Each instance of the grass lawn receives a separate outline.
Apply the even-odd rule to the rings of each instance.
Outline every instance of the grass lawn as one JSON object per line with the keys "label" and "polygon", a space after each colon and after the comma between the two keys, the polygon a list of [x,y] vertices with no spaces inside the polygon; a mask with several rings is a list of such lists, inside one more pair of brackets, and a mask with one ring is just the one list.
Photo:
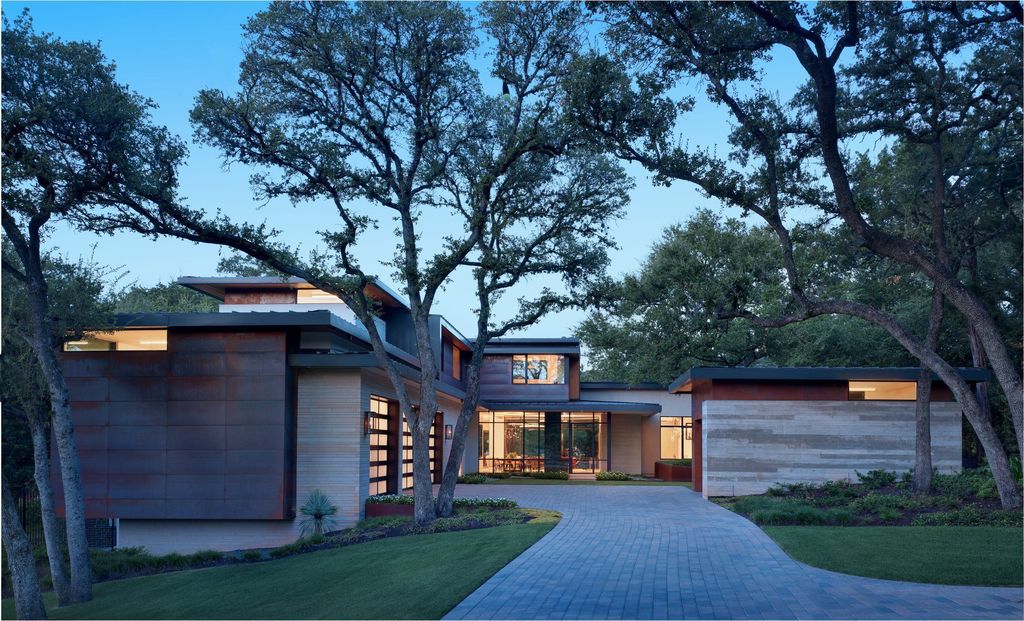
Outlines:
{"label": "grass lawn", "polygon": [[[54,609],[52,593],[46,596],[50,619],[354,619],[437,619],[552,528],[558,519],[551,517],[524,524],[436,534],[404,536],[257,563],[185,571],[95,584],[93,602]],[[3,618],[14,618],[13,601],[3,600]]]}
{"label": "grass lawn", "polygon": [[[692,483],[686,482],[652,481],[605,481],[582,479],[561,480],[555,479],[511,478],[507,479],[488,479],[486,485],[604,485],[608,486],[625,485],[656,486],[679,486],[692,487]],[[464,484],[462,490],[467,491],[472,488],[472,484]]]}
{"label": "grass lawn", "polygon": [[1019,586],[1024,584],[1024,541],[1022,529],[1011,527],[963,527],[941,526],[870,527],[775,526],[764,526],[764,530],[793,558],[813,566],[838,572],[877,578],[917,582],[987,586]]}

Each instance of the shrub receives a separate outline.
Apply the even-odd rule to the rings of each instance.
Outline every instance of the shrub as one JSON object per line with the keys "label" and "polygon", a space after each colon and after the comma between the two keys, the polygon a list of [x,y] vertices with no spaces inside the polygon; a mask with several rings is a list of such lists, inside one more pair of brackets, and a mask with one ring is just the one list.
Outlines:
{"label": "shrub", "polygon": [[211,550],[201,550],[191,554],[191,564],[200,564],[218,561],[223,559],[224,555],[222,552]]}
{"label": "shrub", "polygon": [[843,500],[856,498],[860,496],[860,491],[848,481],[826,481],[819,488],[828,498],[838,500]]}
{"label": "shrub", "polygon": [[777,483],[767,490],[770,495],[779,496],[788,496],[810,498],[815,490],[817,489],[815,485],[810,483]]}
{"label": "shrub", "polygon": [[880,521],[887,522],[891,522],[899,520],[903,516],[902,512],[894,508],[884,507],[876,511]]}
{"label": "shrub", "polygon": [[860,483],[867,489],[876,490],[892,485],[897,481],[897,473],[893,471],[888,471],[880,469],[875,469],[863,474],[856,470],[855,473]]}
{"label": "shrub", "polygon": [[242,555],[242,559],[247,562],[253,562],[262,560],[263,556],[261,551],[257,550],[246,550]]}
{"label": "shrub", "polygon": [[662,459],[658,462],[668,465],[675,466],[692,466],[692,459],[688,458],[683,459]]}
{"label": "shrub", "polygon": [[321,535],[313,535],[308,537],[302,537],[292,543],[272,549],[269,554],[271,558],[279,558],[308,550],[325,542],[326,538]]}
{"label": "shrub", "polygon": [[483,507],[495,509],[512,509],[518,507],[518,502],[509,498],[455,498],[453,501],[453,507]]}
{"label": "shrub", "polygon": [[993,478],[984,481],[977,487],[976,492],[977,497],[982,498],[994,499],[999,497],[997,487]]}
{"label": "shrub", "polygon": [[334,529],[335,523],[334,517],[339,510],[320,489],[314,489],[310,493],[302,507],[298,511],[303,516],[300,521],[301,534],[305,536],[311,534],[315,536],[321,536],[326,532]]}
{"label": "shrub", "polygon": [[984,472],[966,470],[957,474],[936,474],[933,478],[933,487],[939,494],[951,496],[962,499],[967,498],[975,494],[980,484],[987,478]]}
{"label": "shrub", "polygon": [[497,479],[506,479],[510,478],[511,474],[504,472],[492,472],[486,474],[486,478]]}
{"label": "shrub", "polygon": [[414,504],[414,497],[410,495],[394,494],[382,494],[370,496],[366,499],[366,503],[371,504]]}
{"label": "shrub", "polygon": [[781,505],[775,508],[769,508],[756,510],[750,514],[751,520],[760,525],[820,525],[826,523],[826,516],[824,512],[808,505],[794,504],[788,507]]}
{"label": "shrub", "polygon": [[595,475],[597,480],[610,481],[628,481],[632,479],[628,474],[616,471],[607,471],[605,472],[599,472]]}
{"label": "shrub", "polygon": [[531,477],[538,479],[565,480],[569,480],[569,473],[566,471],[541,471],[530,473]]}
{"label": "shrub", "polygon": [[849,526],[856,523],[857,519],[854,513],[848,509],[844,508],[833,508],[826,511],[824,517],[826,523],[831,525],[842,526]]}
{"label": "shrub", "polygon": [[765,496],[744,496],[739,498],[734,502],[733,507],[737,512],[745,514],[751,514],[756,511],[761,510],[788,510],[793,507],[800,506],[810,506],[805,502],[791,499]]}
{"label": "shrub", "polygon": [[897,517],[901,516],[903,510],[907,510],[918,509],[924,505],[926,501],[904,494],[887,495],[881,494],[871,493],[854,501],[851,505],[858,510],[871,512],[881,514],[882,511],[897,511]]}
{"label": "shrub", "polygon": [[972,506],[968,506],[960,509],[944,512],[922,514],[915,517],[911,524],[917,526],[997,526],[1022,527],[1022,514],[1018,511],[999,510],[995,511],[984,511]]}
{"label": "shrub", "polygon": [[458,478],[458,483],[463,484],[481,484],[486,483],[487,477],[482,474],[476,473],[470,473],[462,476]]}

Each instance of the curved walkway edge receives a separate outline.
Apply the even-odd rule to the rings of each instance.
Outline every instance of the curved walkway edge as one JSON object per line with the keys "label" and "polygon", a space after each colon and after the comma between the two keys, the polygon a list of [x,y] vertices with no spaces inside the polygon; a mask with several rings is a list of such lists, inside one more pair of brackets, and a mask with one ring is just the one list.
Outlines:
{"label": "curved walkway edge", "polygon": [[935,585],[897,582],[846,575],[810,567],[791,559],[758,526],[680,486],[465,485],[459,487],[459,496],[513,497],[523,506],[558,510],[564,517],[550,533],[507,565],[448,613],[449,619],[1024,619],[1024,589]]}

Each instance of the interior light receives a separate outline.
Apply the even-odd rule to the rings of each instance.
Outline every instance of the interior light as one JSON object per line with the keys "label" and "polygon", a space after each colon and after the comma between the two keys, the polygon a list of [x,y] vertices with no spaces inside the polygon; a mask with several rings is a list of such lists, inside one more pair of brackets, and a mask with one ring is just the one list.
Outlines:
{"label": "interior light", "polygon": [[88,345],[89,341],[84,340],[80,340],[78,341],[69,341],[65,344],[70,345]]}
{"label": "interior light", "polygon": [[862,387],[854,389],[857,392],[873,392],[877,390],[875,387]]}
{"label": "interior light", "polygon": [[140,340],[138,344],[145,345],[165,345],[167,340]]}

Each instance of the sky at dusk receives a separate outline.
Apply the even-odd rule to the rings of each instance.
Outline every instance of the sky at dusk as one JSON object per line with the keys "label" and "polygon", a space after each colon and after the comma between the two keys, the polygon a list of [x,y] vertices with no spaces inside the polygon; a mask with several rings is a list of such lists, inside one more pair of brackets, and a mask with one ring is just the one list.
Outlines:
{"label": "sky at dusk", "polygon": [[[205,87],[232,91],[237,80],[243,22],[263,7],[264,3],[234,2],[81,2],[7,2],[1,7],[7,20],[29,7],[37,31],[51,32],[63,39],[97,41],[108,58],[116,62],[118,79],[159,105],[153,118],[189,143],[190,154],[180,174],[181,193],[192,207],[227,213],[233,217],[254,221],[266,220],[282,231],[284,239],[307,250],[317,243],[316,231],[334,225],[335,219],[325,205],[303,205],[296,207],[284,202],[265,205],[255,202],[247,180],[251,171],[240,165],[226,169],[217,150],[194,143],[188,116],[196,94]],[[50,242],[71,258],[92,253],[99,264],[128,268],[132,280],[144,285],[166,282],[185,275],[214,275],[220,252],[217,248],[164,239],[154,241],[130,234],[101,237],[57,229]],[[649,174],[637,166],[626,166],[636,183],[626,217],[613,224],[619,248],[611,251],[611,273],[616,276],[636,271],[665,227],[685,220],[702,206],[718,208],[716,204],[700,196],[693,186],[678,184],[669,188],[653,186]],[[365,271],[381,275],[396,291],[401,289],[384,264],[393,257],[395,245],[394,224],[386,218],[358,244],[357,255]],[[457,273],[434,308],[442,314],[468,335],[474,327],[472,283],[467,272]],[[702,145],[724,145],[730,127],[723,111],[704,102],[698,105],[693,122],[682,127],[683,139]],[[516,336],[569,336],[585,315],[581,310],[550,315]],[[424,218],[422,224],[424,240],[437,239],[445,233],[445,218]],[[514,298],[537,291],[543,283],[537,280],[512,293],[497,309],[507,315],[514,310]],[[486,79],[489,60],[482,54],[474,63]],[[700,84],[680,86],[702,93]],[[485,88],[499,87],[491,80],[484,79]],[[368,207],[366,213],[381,215],[382,211]],[[781,65],[783,76],[791,69]]]}

